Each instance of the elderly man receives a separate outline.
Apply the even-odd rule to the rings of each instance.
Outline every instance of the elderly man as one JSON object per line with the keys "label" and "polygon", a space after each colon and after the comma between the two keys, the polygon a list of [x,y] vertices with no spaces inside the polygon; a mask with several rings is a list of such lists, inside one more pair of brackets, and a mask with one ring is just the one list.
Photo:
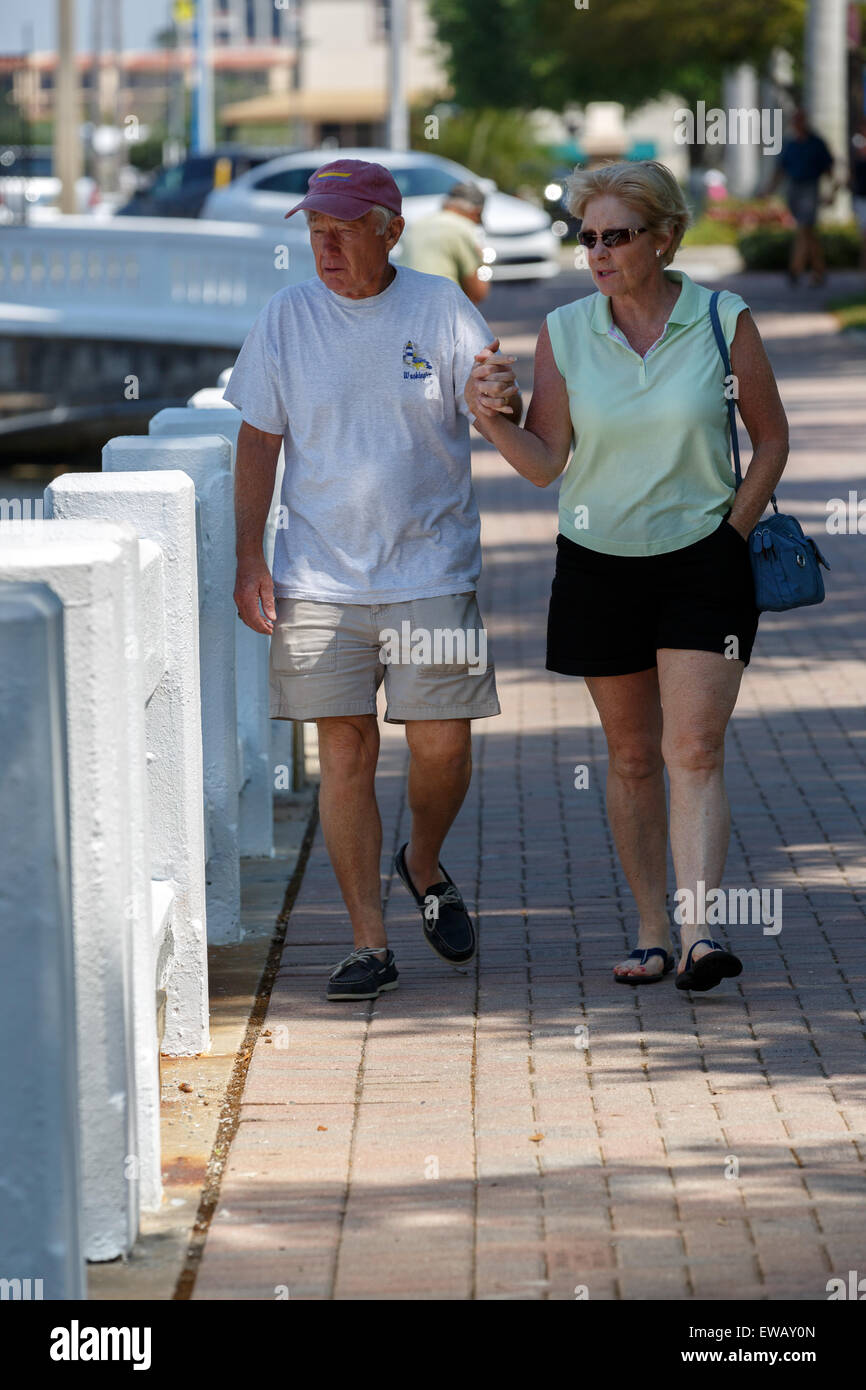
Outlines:
{"label": "elderly man", "polygon": [[[270,716],[317,723],[321,769],[320,814],[325,841],[353,928],[355,947],[329,977],[328,999],[370,999],[398,984],[394,954],[387,944],[380,892],[381,823],[373,786],[380,742],[375,694],[384,679],[387,722],[404,724],[409,751],[410,839],[396,855],[395,869],[421,911],[425,940],[452,965],[471,961],[476,947],[473,923],[438,854],[467,791],[471,773],[470,720],[500,713],[475,591],[481,565],[479,519],[470,476],[469,410],[463,390],[476,359],[487,367],[484,389],[496,407],[519,422],[522,401],[496,369],[498,343],[477,311],[451,281],[390,264],[388,255],[403,231],[400,190],[384,166],[339,158],[315,171],[300,209],[307,217],[317,276],[277,292],[258,316],[241,350],[225,396],[242,412],[235,477],[237,572],[234,596],[240,617],[255,631],[270,635]],[[272,578],[264,559],[263,538],[281,445],[286,462]]]}
{"label": "elderly man", "polygon": [[478,239],[485,199],[483,192],[477,185],[468,182],[454,185],[445,197],[441,208],[413,223],[404,236],[401,263],[424,273],[442,275],[458,283],[472,302],[477,305],[485,299],[490,289],[490,278],[481,278],[482,258]]}

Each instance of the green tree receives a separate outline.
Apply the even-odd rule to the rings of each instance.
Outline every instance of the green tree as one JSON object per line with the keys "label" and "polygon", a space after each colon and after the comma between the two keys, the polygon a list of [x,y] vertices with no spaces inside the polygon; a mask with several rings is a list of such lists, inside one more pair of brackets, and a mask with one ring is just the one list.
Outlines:
{"label": "green tree", "polygon": [[482,177],[492,178],[503,191],[512,192],[522,185],[537,186],[550,177],[550,155],[537,142],[525,113],[518,110],[486,107],[441,115],[436,140],[425,139],[428,112],[419,110],[412,112],[410,135],[413,149],[428,151],[462,164]]}
{"label": "green tree", "polygon": [[429,0],[438,38],[446,47],[446,69],[458,104],[471,109],[488,106],[562,109],[566,104],[616,99],[630,109],[670,91],[692,103],[699,99],[718,105],[723,69],[745,61],[761,69],[775,46],[800,53],[806,0],[775,0],[763,7],[750,0],[727,0],[723,6],[710,6],[706,0],[590,0],[587,9],[578,9],[564,0]]}

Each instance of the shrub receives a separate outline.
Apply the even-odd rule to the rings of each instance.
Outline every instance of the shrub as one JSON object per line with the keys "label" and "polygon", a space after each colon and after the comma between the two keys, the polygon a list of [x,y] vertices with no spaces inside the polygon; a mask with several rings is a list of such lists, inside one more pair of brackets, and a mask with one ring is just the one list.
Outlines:
{"label": "shrub", "polygon": [[845,330],[866,333],[866,294],[862,293],[829,301],[826,307],[834,313],[841,327]]}
{"label": "shrub", "polygon": [[716,219],[710,219],[705,216],[701,216],[687,229],[683,241],[683,247],[696,246],[709,246],[723,244],[732,245],[736,244],[738,234],[736,229]]}
{"label": "shrub", "polygon": [[[762,227],[739,236],[737,245],[747,270],[783,270],[787,268],[794,233],[793,229],[785,228]],[[858,268],[861,236],[853,223],[837,227],[826,227],[818,230],[828,269],[843,269]]]}
{"label": "shrub", "polygon": [[708,201],[704,209],[704,217],[712,223],[731,228],[739,235],[764,228],[789,228],[795,225],[787,206],[777,198],[761,198],[745,199],[727,198],[718,202]]}

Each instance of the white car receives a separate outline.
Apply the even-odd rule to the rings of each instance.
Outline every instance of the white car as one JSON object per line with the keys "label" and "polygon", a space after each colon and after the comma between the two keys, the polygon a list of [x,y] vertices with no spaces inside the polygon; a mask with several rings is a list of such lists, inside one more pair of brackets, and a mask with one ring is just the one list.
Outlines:
{"label": "white car", "polygon": [[[491,267],[493,280],[525,280],[554,277],[560,270],[560,239],[552,232],[549,214],[526,200],[499,192],[493,180],[481,178],[455,162],[434,155],[413,151],[400,152],[380,149],[329,149],[288,154],[256,167],[208,196],[200,216],[210,219],[291,226],[283,222],[286,212],[307,194],[309,176],[320,166],[339,158],[360,159],[381,163],[392,172],[403,196],[403,215],[408,225],[440,208],[444,194],[456,183],[472,181],[487,194],[482,218],[484,258]],[[399,242],[394,254],[398,260]]]}
{"label": "white car", "polygon": [[[33,213],[37,214],[33,221],[43,220],[45,214],[57,214],[61,186],[60,179],[53,173],[53,156],[50,150],[40,147],[24,150],[9,146],[0,149],[0,225],[28,220]],[[75,181],[76,211],[80,214],[94,211],[99,202],[99,191],[93,179],[83,175]]]}

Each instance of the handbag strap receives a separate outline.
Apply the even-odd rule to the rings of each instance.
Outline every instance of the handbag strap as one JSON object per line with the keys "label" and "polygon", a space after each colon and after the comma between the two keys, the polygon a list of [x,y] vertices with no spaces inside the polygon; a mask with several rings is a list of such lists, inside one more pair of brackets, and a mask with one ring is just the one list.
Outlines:
{"label": "handbag strap", "polygon": [[[732,376],[731,367],[727,346],[721,325],[717,306],[720,291],[716,290],[711,295],[709,308],[711,323],[725,371],[726,378]],[[733,453],[736,487],[739,488],[743,481],[740,460],[735,403],[732,395],[727,397],[727,401],[730,429],[731,445]],[[772,494],[771,500],[774,511],[778,511],[775,494]]]}

